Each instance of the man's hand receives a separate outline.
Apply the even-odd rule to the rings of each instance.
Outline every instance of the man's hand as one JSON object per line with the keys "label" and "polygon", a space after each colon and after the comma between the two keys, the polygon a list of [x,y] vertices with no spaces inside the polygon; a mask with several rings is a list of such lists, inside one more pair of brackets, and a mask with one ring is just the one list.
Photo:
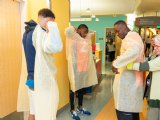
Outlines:
{"label": "man's hand", "polygon": [[77,28],[74,26],[73,26],[75,29],[77,32]]}
{"label": "man's hand", "polygon": [[116,74],[119,74],[118,69],[113,66],[113,64],[116,59],[112,62],[112,72]]}
{"label": "man's hand", "polygon": [[112,64],[112,72],[116,74],[119,74],[117,67],[116,69]]}

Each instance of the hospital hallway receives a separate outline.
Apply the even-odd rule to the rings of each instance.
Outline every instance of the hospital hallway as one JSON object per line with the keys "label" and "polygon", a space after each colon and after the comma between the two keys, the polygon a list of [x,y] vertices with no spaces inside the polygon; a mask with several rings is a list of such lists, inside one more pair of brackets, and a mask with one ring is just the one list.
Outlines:
{"label": "hospital hallway", "polygon": [[[113,90],[112,88],[114,80],[114,75],[111,70],[111,62],[106,61],[106,65],[102,67],[102,74],[100,78],[99,79],[98,85],[94,86],[93,89],[92,93],[88,93],[84,95],[83,107],[87,109],[87,110],[91,112],[91,114],[90,116],[86,115],[78,114],[81,120],[117,120],[116,115],[115,109],[114,106]],[[69,112],[70,110],[70,108],[69,105],[67,109],[57,116],[57,120],[72,120],[72,119]],[[143,113],[140,113],[140,120],[148,120],[145,118],[147,111],[147,104],[145,99],[143,107]],[[78,99],[76,98],[75,108],[76,107],[78,106]]]}

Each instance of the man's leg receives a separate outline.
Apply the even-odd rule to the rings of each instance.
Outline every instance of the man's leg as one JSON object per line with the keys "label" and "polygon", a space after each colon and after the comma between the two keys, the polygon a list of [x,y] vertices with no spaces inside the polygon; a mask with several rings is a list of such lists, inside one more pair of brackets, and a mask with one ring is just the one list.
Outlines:
{"label": "man's leg", "polygon": [[145,53],[146,53],[148,46],[148,44],[146,44],[146,46]]}
{"label": "man's leg", "polygon": [[71,109],[70,113],[72,118],[76,120],[80,120],[80,119],[76,112],[74,107],[75,105],[75,98],[76,92],[74,93],[71,89],[70,92],[70,103]]}
{"label": "man's leg", "polygon": [[79,105],[77,109],[77,112],[80,113],[84,114],[91,115],[91,113],[81,106],[83,106],[83,96],[85,88],[84,90],[84,88],[79,90],[78,91],[78,105]]}
{"label": "man's leg", "polygon": [[118,120],[139,120],[139,113],[134,113],[124,112],[116,110],[116,112]]}
{"label": "man's leg", "polygon": [[35,115],[34,102],[34,91],[29,88],[28,87],[28,92],[30,104],[30,114],[28,120],[35,120]]}
{"label": "man's leg", "polygon": [[74,111],[75,111],[75,105],[74,107],[75,102],[74,98],[75,99],[74,95],[75,97],[75,93],[71,90],[70,91],[70,101],[71,113]]}
{"label": "man's leg", "polygon": [[82,108],[83,100],[84,88],[83,88],[79,90],[78,91],[78,105],[80,106],[78,106],[81,111]]}
{"label": "man's leg", "polygon": [[148,44],[148,52],[150,48],[150,44]]}
{"label": "man's leg", "polygon": [[148,48],[149,51],[150,47],[150,44],[146,44],[146,47],[145,54]]}
{"label": "man's leg", "polygon": [[133,120],[139,120],[139,113],[132,113],[133,115]]}

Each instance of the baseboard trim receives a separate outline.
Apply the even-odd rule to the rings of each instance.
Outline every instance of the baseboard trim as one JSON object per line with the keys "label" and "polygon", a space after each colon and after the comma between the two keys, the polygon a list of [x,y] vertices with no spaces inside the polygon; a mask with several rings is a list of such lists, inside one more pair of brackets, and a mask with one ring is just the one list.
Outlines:
{"label": "baseboard trim", "polygon": [[63,112],[68,108],[70,104],[69,103],[67,104],[63,107],[57,111],[57,116],[61,114]]}

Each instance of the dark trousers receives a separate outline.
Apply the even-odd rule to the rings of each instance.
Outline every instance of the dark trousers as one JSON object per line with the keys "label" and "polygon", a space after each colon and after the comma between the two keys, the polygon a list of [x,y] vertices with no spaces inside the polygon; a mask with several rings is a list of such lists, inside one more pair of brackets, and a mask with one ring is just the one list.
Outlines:
{"label": "dark trousers", "polygon": [[148,47],[148,51],[150,48],[150,44],[146,43],[146,47],[145,52],[146,53]]}
{"label": "dark trousers", "polygon": [[71,110],[74,110],[75,108],[75,98],[77,92],[78,94],[78,105],[81,106],[82,106],[83,101],[83,97],[84,91],[86,89],[83,88],[79,90],[74,93],[71,89],[70,92],[70,102]]}
{"label": "dark trousers", "polygon": [[116,112],[118,120],[139,120],[139,113],[136,113],[124,112],[116,110]]}
{"label": "dark trousers", "polygon": [[111,51],[110,53],[109,51],[109,61],[112,62],[115,58],[115,51]]}

